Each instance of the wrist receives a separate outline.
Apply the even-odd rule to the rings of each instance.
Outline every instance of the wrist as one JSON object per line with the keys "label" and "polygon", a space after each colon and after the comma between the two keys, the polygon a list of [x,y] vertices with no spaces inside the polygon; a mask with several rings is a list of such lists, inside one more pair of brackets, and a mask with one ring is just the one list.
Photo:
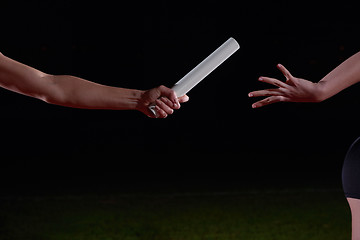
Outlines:
{"label": "wrist", "polygon": [[104,94],[105,98],[105,103],[103,103],[104,107],[100,107],[104,109],[123,110],[138,110],[138,107],[140,101],[141,103],[141,98],[143,91],[132,89],[128,89],[112,87],[108,87],[109,91],[108,91]]}
{"label": "wrist", "polygon": [[321,102],[327,99],[328,98],[326,92],[326,86],[325,82],[319,81],[321,82],[315,83],[315,102]]}
{"label": "wrist", "polygon": [[139,111],[141,107],[142,99],[143,95],[145,91],[132,89],[131,92],[131,96],[129,98],[131,104],[129,109],[132,110],[137,110]]}

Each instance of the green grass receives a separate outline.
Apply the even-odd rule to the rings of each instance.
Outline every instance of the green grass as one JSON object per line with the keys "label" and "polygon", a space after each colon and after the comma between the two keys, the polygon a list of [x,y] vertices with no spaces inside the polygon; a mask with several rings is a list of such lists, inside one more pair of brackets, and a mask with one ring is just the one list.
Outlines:
{"label": "green grass", "polygon": [[350,212],[346,201],[341,190],[319,190],[296,189],[294,190],[267,190],[257,191],[233,192],[221,194],[206,193],[178,194],[118,194],[58,196],[24,197],[4,197],[0,199],[0,240],[18,240],[148,240],[235,240],[243,239],[266,240],[280,240],[284,239],[301,240],[323,240],[350,239]]}

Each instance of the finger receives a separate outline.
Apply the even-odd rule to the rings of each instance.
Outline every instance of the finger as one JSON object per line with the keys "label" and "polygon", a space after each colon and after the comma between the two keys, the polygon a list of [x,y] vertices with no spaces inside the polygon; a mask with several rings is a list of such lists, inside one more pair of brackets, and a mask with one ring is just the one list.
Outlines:
{"label": "finger", "polygon": [[247,95],[250,97],[257,97],[274,96],[279,96],[283,94],[283,90],[282,92],[281,89],[268,89],[264,90],[260,90],[251,92]]}
{"label": "finger", "polygon": [[180,104],[175,105],[175,104],[166,97],[161,97],[160,100],[172,109],[178,109],[180,108]]}
{"label": "finger", "polygon": [[189,97],[186,95],[183,96],[179,98],[178,99],[180,103],[184,103],[188,101],[189,101]]}
{"label": "finger", "polygon": [[288,85],[285,83],[279,80],[274,78],[265,77],[261,77],[260,76],[259,81],[271,84],[278,87],[286,88]]}
{"label": "finger", "polygon": [[162,98],[161,99],[157,99],[156,101],[156,105],[160,108],[165,112],[168,114],[172,114],[174,110],[161,100]]}
{"label": "finger", "polygon": [[160,93],[161,91],[161,96],[165,96],[166,97],[172,101],[174,105],[174,108],[179,108],[179,106],[180,104],[176,94],[173,90],[166,87],[162,85],[159,87]]}
{"label": "finger", "polygon": [[260,101],[256,102],[253,105],[252,103],[252,108],[257,108],[261,107],[275,103],[280,102],[286,102],[290,101],[290,99],[286,97],[282,96],[273,96],[266,98]]}
{"label": "finger", "polygon": [[157,114],[156,118],[165,118],[167,117],[167,113],[162,109],[158,106],[155,107]]}
{"label": "finger", "polygon": [[269,97],[257,102],[253,104],[252,103],[252,108],[259,108],[270,104],[275,103],[279,101],[279,99],[276,99],[278,98],[271,96],[273,97]]}
{"label": "finger", "polygon": [[289,80],[294,77],[291,75],[291,74],[283,65],[279,64],[278,63],[277,67],[283,74],[286,78],[286,80]]}

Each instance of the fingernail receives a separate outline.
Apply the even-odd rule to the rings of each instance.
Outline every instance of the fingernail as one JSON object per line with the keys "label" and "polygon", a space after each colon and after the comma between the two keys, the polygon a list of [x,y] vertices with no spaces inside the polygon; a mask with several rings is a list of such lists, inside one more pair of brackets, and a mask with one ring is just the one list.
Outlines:
{"label": "fingernail", "polygon": [[252,108],[256,108],[257,107],[255,103],[254,105],[253,103]]}
{"label": "fingernail", "polygon": [[263,81],[263,78],[261,77],[257,80],[262,81]]}
{"label": "fingernail", "polygon": [[248,94],[249,97],[253,97],[253,94],[251,93]]}

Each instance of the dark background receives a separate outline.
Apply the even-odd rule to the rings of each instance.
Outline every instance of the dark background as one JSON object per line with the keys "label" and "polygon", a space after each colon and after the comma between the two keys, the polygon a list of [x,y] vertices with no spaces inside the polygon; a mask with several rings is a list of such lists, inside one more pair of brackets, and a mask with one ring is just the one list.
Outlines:
{"label": "dark background", "polygon": [[150,119],[138,112],[72,109],[48,104],[4,90],[0,90],[1,153],[0,157],[2,186],[7,191],[32,184],[48,191],[66,186],[82,186],[89,189],[96,184],[118,186],[144,185],[150,182],[161,184],[172,182],[192,184],[197,181],[210,184],[225,182],[247,186],[257,182],[261,184],[270,182],[295,184],[305,182],[309,184],[332,182],[340,186],[342,161],[347,149],[359,134],[359,86],[354,86],[319,104],[282,103],[259,109],[250,109],[254,100],[247,97],[249,91],[269,87],[256,81],[259,76],[283,77],[276,67],[276,63],[282,63],[296,76],[317,82],[336,66],[359,50],[359,22],[355,6],[352,2],[256,1],[135,1],[128,3],[113,1],[11,1],[1,2],[0,51],[7,56],[48,73],[73,75],[103,84],[127,88],[148,89],[163,84],[169,87],[231,36],[240,43],[241,49],[189,93],[191,101],[166,119]]}

